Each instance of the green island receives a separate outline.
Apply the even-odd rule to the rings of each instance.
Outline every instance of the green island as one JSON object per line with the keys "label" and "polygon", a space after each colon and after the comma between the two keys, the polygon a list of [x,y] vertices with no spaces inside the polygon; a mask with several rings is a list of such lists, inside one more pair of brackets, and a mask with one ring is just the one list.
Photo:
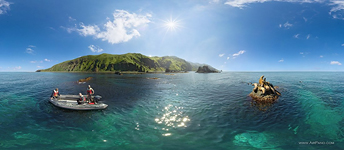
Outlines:
{"label": "green island", "polygon": [[201,66],[206,66],[213,70],[217,71],[216,69],[208,65],[196,63],[189,62],[183,59],[174,56],[154,57],[150,57],[143,55],[139,53],[129,53],[120,55],[108,54],[104,53],[99,55],[90,55],[84,56],[71,60],[65,61],[61,63],[55,65],[50,68],[46,69],[38,70],[35,72],[99,72],[120,73],[148,73],[171,72],[179,72],[196,71]]}

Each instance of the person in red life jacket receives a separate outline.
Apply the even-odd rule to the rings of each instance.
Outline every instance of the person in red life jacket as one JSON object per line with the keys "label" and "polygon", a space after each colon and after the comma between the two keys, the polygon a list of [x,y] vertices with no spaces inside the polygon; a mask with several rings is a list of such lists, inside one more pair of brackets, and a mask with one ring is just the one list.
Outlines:
{"label": "person in red life jacket", "polygon": [[79,99],[77,101],[78,104],[82,104],[82,103],[86,102],[86,98],[81,94],[83,93],[79,93]]}
{"label": "person in red life jacket", "polygon": [[54,89],[51,95],[51,99],[56,98],[58,98],[60,95],[58,89],[57,87],[55,90]]}
{"label": "person in red life jacket", "polygon": [[87,93],[87,97],[90,102],[93,102],[92,96],[94,93],[94,92],[93,88],[89,85],[88,84]]}

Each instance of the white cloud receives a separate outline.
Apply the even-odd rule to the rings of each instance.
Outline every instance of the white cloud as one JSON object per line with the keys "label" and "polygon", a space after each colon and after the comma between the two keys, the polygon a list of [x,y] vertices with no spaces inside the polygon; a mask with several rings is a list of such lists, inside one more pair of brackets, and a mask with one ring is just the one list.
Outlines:
{"label": "white cloud", "polygon": [[12,4],[4,0],[0,0],[0,14],[5,14],[7,11],[8,10],[10,9],[10,4]]}
{"label": "white cloud", "polygon": [[[229,1],[225,2],[225,4],[230,5],[233,7],[238,7],[242,9],[243,7],[247,7],[246,6],[245,4],[250,3],[261,2],[259,1],[253,0],[250,1],[246,0],[227,0]],[[260,3],[264,2],[265,1],[261,1],[262,2]]]}
{"label": "white cloud", "polygon": [[26,48],[26,53],[32,54],[34,51],[34,50],[30,48]]}
{"label": "white cloud", "polygon": [[30,61],[30,63],[37,63],[37,61]]}
{"label": "white cloud", "polygon": [[75,19],[70,16],[68,17],[69,21],[76,21],[76,19]]}
{"label": "white cloud", "polygon": [[299,35],[301,34],[298,34],[294,35],[294,38],[299,38]]}
{"label": "white cloud", "polygon": [[233,7],[238,7],[242,9],[244,7],[246,7],[246,4],[253,3],[258,3],[258,2],[262,3],[270,0],[227,0],[229,1],[225,2],[225,4],[230,5]]}
{"label": "white cloud", "polygon": [[142,15],[138,15],[134,13],[132,14],[126,11],[122,10],[116,10],[116,11],[113,15],[114,19],[113,22],[109,21],[105,24],[104,25],[105,31],[101,32],[96,35],[96,38],[99,38],[103,40],[103,41],[107,41],[112,44],[124,42],[128,41],[134,37],[136,37],[140,36],[140,34],[136,28],[135,30],[136,27],[148,24],[151,21],[147,18],[151,17],[151,14]]}
{"label": "white cloud", "polygon": [[330,4],[330,5],[334,5],[334,7],[330,10],[330,14],[332,14],[334,12],[341,11],[339,10],[344,10],[344,1],[340,0],[332,0]]}
{"label": "white cloud", "polygon": [[233,7],[237,7],[241,9],[242,9],[248,5],[248,4],[255,3],[261,3],[275,1],[280,2],[284,2],[301,3],[321,3],[325,1],[326,0],[226,0],[228,1],[224,3]]}
{"label": "white cloud", "polygon": [[76,27],[71,28],[63,27],[65,26],[60,26],[60,28],[65,29],[68,33],[72,33],[73,31],[77,31],[77,25],[74,26]]}
{"label": "white cloud", "polygon": [[37,68],[43,68],[43,66],[37,66]]}
{"label": "white cloud", "polygon": [[19,70],[23,67],[20,66],[16,66],[18,67],[14,67],[14,70]]}
{"label": "white cloud", "polygon": [[[93,25],[86,26],[82,23],[80,23],[80,25],[81,29],[76,29],[76,31],[78,31],[80,35],[87,36],[92,35],[96,35],[100,30],[98,26],[97,25],[91,26]],[[72,30],[72,28],[70,31],[66,30],[69,32],[73,31]]]}
{"label": "white cloud", "polygon": [[308,34],[307,37],[308,40],[310,38],[310,34]]}
{"label": "white cloud", "polygon": [[222,57],[226,54],[219,54],[219,57]]}
{"label": "white cloud", "polygon": [[320,54],[320,58],[323,58],[322,54],[321,56]]}
{"label": "white cloud", "polygon": [[247,51],[243,50],[241,50],[237,53],[233,54],[233,57],[236,57],[240,55],[245,53]]}
{"label": "white cloud", "polygon": [[277,62],[284,62],[284,59],[282,59]]}
{"label": "white cloud", "polygon": [[329,64],[334,65],[342,65],[340,62],[336,61],[331,61],[331,63]]}
{"label": "white cloud", "polygon": [[123,10],[116,10],[113,14],[114,20],[112,21],[107,19],[108,21],[103,26],[103,30],[102,30],[96,25],[85,25],[81,22],[78,27],[77,25],[73,28],[67,28],[62,26],[60,27],[66,29],[68,33],[70,33],[74,31],[78,32],[80,35],[85,36],[92,36],[97,39],[101,39],[102,41],[106,41],[112,44],[123,43],[121,42],[126,42],[132,39],[132,38],[141,36],[138,30],[136,29],[140,26],[144,26],[151,22],[150,21],[149,18],[153,16],[150,14],[140,15],[133,13],[132,14],[127,11]]}
{"label": "white cloud", "polygon": [[286,28],[292,27],[294,25],[289,23],[290,22],[286,22],[283,26]]}
{"label": "white cloud", "polygon": [[103,51],[104,50],[99,47],[94,45],[91,45],[87,47],[93,52],[98,52],[98,53]]}
{"label": "white cloud", "polygon": [[282,25],[283,24],[279,24],[279,28],[282,28],[283,27],[288,29],[294,25],[292,24],[290,24],[287,20],[287,22]]}
{"label": "white cloud", "polygon": [[221,1],[219,0],[210,0],[209,3],[219,3]]}
{"label": "white cloud", "polygon": [[44,59],[44,61],[48,62],[52,61],[48,59]]}
{"label": "white cloud", "polygon": [[304,21],[307,22],[309,20],[307,18],[303,17]]}
{"label": "white cloud", "polygon": [[227,57],[227,60],[231,59],[229,58],[231,57]]}
{"label": "white cloud", "polygon": [[343,46],[344,46],[344,44],[340,45]]}
{"label": "white cloud", "polygon": [[306,57],[307,54],[308,56],[309,52],[300,52],[300,55],[302,55],[302,57]]}
{"label": "white cloud", "polygon": [[[278,2],[282,2],[299,3],[324,3],[327,5],[333,6],[329,12],[330,16],[331,14],[334,19],[340,19],[344,20],[342,13],[344,9],[344,0],[228,0],[223,4],[229,5],[233,7],[237,7],[241,9],[242,9],[248,5],[254,3],[258,3],[273,2],[271,1]],[[304,21],[307,22],[307,18],[303,17]]]}
{"label": "white cloud", "polygon": [[[34,51],[33,48],[37,47],[33,45],[28,45],[28,47],[26,49],[26,53],[33,54]],[[1,1],[2,0],[0,0],[0,1]]]}

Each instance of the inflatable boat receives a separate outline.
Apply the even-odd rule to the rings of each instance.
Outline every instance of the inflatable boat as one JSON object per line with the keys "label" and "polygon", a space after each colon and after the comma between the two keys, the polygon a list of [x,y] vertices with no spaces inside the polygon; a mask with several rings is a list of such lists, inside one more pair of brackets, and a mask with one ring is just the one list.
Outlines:
{"label": "inflatable boat", "polygon": [[108,105],[98,101],[102,98],[101,96],[97,95],[92,97],[96,103],[89,103],[85,102],[80,104],[78,104],[77,100],[79,99],[79,95],[61,95],[57,98],[52,98],[54,99],[49,98],[49,102],[50,102],[54,105],[61,108],[75,110],[99,110],[107,108]]}

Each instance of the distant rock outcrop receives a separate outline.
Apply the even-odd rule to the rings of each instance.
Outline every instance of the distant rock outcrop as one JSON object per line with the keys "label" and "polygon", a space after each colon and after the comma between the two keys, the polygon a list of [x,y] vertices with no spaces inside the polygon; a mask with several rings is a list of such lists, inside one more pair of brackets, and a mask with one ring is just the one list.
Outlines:
{"label": "distant rock outcrop", "polygon": [[207,66],[201,66],[203,67],[200,66],[196,72],[197,73],[219,73],[219,71],[214,69],[211,69]]}
{"label": "distant rock outcrop", "polygon": [[116,70],[115,74],[120,75],[122,75],[122,73],[117,71]]}
{"label": "distant rock outcrop", "polygon": [[88,81],[92,79],[92,77],[88,77],[84,79],[79,79],[78,82],[84,82]]}

